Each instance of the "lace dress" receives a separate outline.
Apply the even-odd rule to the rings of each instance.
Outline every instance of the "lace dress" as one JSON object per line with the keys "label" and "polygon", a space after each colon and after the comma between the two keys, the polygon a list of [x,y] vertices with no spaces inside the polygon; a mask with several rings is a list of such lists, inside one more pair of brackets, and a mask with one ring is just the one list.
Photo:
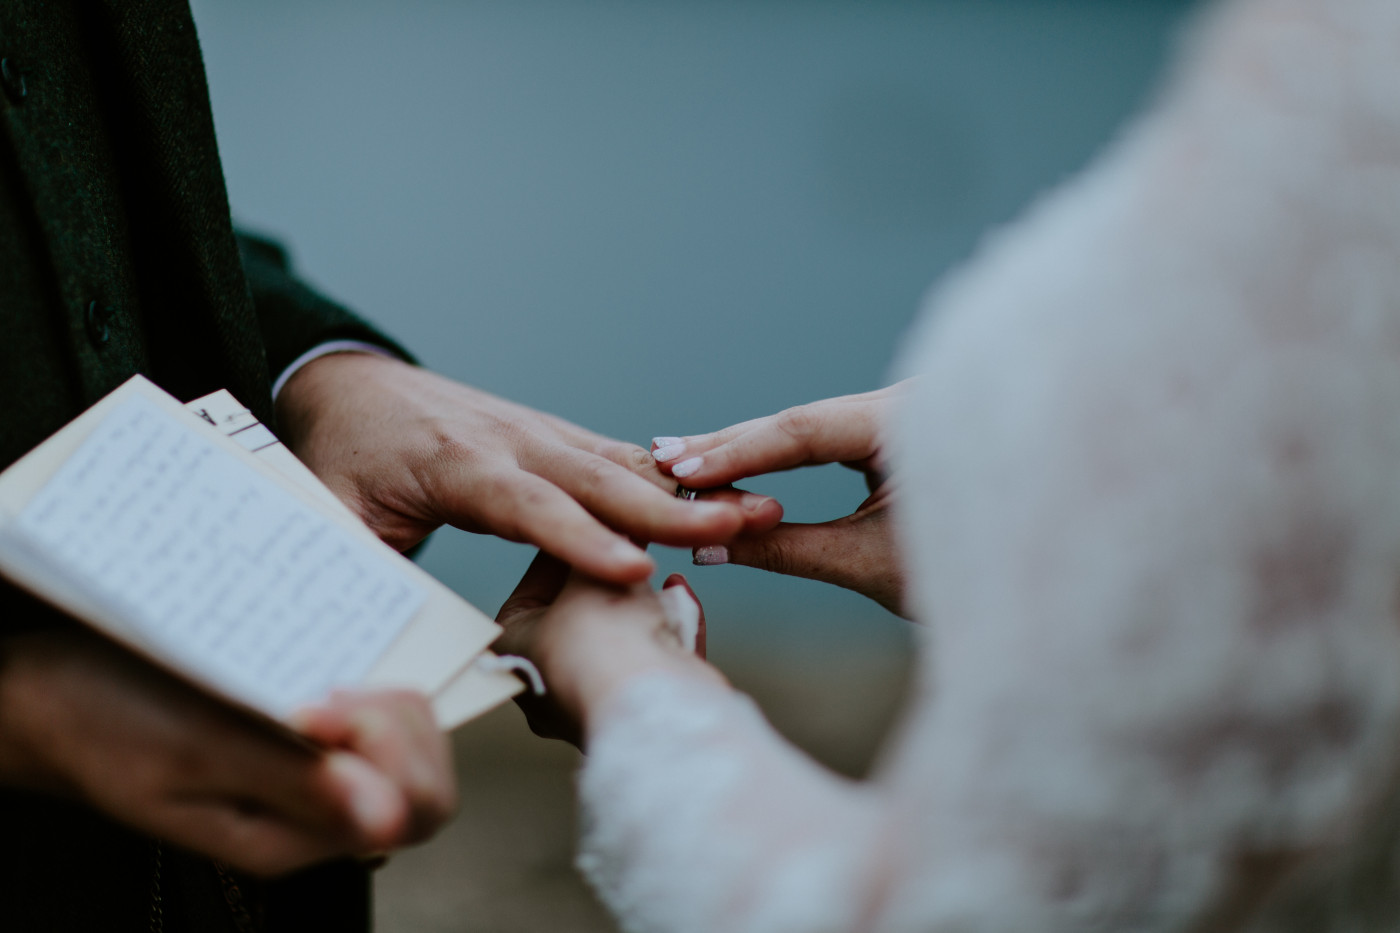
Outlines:
{"label": "lace dress", "polygon": [[611,699],[579,779],[585,818],[579,865],[627,930],[661,933],[1168,930],[1397,930],[1397,820],[1400,708],[1400,4],[1390,0],[1239,0],[1208,11],[1162,100],[1077,181],[1049,197],[941,289],[906,347],[900,373],[915,377],[892,435],[911,600],[925,624],[919,675],[902,724],[871,780],[857,784],[824,772],[774,733],[747,699],[718,686],[664,674],[637,678]]}

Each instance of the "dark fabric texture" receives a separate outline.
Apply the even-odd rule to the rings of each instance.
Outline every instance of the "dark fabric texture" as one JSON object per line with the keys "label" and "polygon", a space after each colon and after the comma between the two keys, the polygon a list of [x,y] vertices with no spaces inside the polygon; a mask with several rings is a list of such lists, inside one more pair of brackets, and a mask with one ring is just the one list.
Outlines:
{"label": "dark fabric texture", "polygon": [[294,275],[285,249],[275,241],[244,231],[239,233],[238,242],[245,272],[255,298],[255,308],[264,336],[269,372],[275,377],[307,349],[329,340],[349,339],[375,344],[390,350],[406,360],[414,359],[406,350],[373,330],[352,313],[308,287]]}
{"label": "dark fabric texture", "polygon": [[[268,424],[274,425],[269,377],[312,346],[330,339],[353,338],[403,351],[349,312],[296,281],[281,248],[266,240],[236,237],[230,218],[199,47],[188,7],[174,0],[0,0],[0,297],[0,467],[7,466],[128,377],[140,372],[183,400],[226,387]],[[77,804],[8,790],[0,793],[0,929],[20,931],[151,931],[155,843]],[[236,878],[238,893],[256,904],[268,930],[347,931],[368,929],[368,875],[356,864],[337,864],[269,884]],[[163,929],[171,932],[236,930],[227,900],[228,885],[209,860],[164,847],[162,878]],[[48,625],[69,624],[8,585],[0,585],[0,638]]]}

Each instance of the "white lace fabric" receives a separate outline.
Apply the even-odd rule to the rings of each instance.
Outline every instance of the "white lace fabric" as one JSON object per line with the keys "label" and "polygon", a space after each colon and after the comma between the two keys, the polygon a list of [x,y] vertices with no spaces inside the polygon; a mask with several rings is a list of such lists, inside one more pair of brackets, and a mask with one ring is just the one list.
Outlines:
{"label": "white lace fabric", "polygon": [[578,866],[629,931],[781,931],[852,930],[859,921],[871,865],[877,863],[877,813],[868,790],[817,768],[778,737],[748,698],[720,686],[666,674],[650,674],[632,681],[610,703],[605,726],[591,737],[587,763],[580,777],[584,829]]}
{"label": "white lace fabric", "polygon": [[1011,933],[1071,931],[1375,931],[1400,929],[1400,620],[1400,4],[1392,0],[1233,0],[1208,12],[1162,100],[1080,178],[1051,195],[939,290],[904,350],[901,371],[914,380],[890,439],[902,491],[897,514],[916,614],[929,625],[917,688],[881,771],[864,785],[833,777],[787,745],[743,698],[716,686],[651,676],[629,685],[604,717],[580,779],[586,823],[579,865],[632,933]]}

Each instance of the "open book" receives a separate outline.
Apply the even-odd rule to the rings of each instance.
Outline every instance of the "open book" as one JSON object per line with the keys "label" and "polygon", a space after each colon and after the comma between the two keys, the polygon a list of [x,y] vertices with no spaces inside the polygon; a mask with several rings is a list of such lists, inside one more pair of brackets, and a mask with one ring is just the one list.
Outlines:
{"label": "open book", "polygon": [[279,723],[338,688],[409,688],[430,696],[440,725],[449,730],[517,693],[522,684],[486,650],[500,628],[438,581],[383,543],[231,395],[222,391],[184,406],[148,381],[135,376],[0,475],[0,575],[217,697]]}

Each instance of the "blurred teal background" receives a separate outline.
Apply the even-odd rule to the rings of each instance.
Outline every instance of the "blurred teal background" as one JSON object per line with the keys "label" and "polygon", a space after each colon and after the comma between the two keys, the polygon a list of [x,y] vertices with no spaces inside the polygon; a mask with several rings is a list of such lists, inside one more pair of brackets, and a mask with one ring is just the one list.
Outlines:
{"label": "blurred teal background", "polygon": [[[876,388],[927,287],[1037,193],[1083,165],[1148,94],[1188,4],[1179,0],[695,0],[396,0],[195,0],[233,211],[242,223],[286,239],[309,279],[397,335],[435,370],[642,445],[654,434],[698,433],[813,399]],[[898,647],[905,626],[854,595],[741,568],[696,568],[691,576],[709,611],[716,658],[766,645]],[[532,553],[520,546],[443,531],[425,553],[427,568],[490,613],[507,595]],[[859,479],[836,467],[756,481],[750,487],[779,496],[794,520],[823,520],[851,510],[865,494]],[[665,569],[688,568],[689,552],[665,552]]]}

